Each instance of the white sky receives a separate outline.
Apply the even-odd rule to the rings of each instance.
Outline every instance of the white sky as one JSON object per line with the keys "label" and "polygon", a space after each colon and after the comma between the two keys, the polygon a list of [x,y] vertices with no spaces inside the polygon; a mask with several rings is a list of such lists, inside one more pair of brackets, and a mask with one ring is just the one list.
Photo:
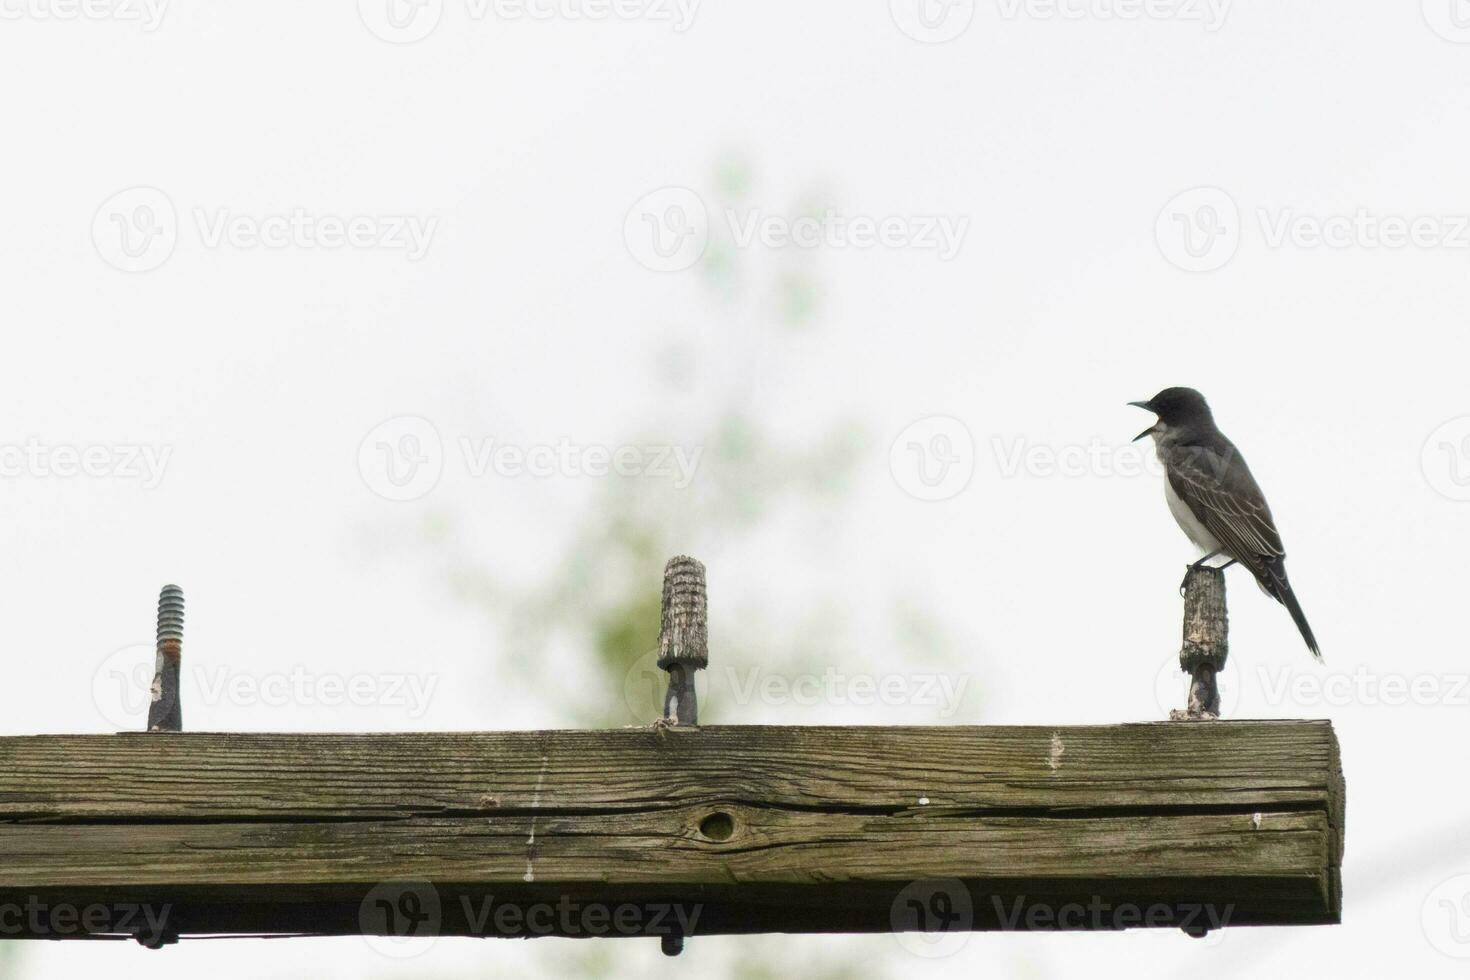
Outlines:
{"label": "white sky", "polygon": [[[662,22],[477,19],[466,0],[447,0],[437,28],[417,44],[385,44],[348,4],[178,5],[150,32],[133,21],[56,19],[65,0],[0,0],[0,82],[4,82],[0,310],[8,357],[0,399],[0,446],[167,448],[163,480],[69,477],[29,462],[0,476],[0,633],[13,653],[0,731],[114,731],[93,684],[112,652],[149,639],[158,586],[178,580],[189,595],[189,661],[267,673],[418,671],[444,680],[426,710],[186,702],[186,727],[231,730],[415,730],[544,726],[535,706],[496,702],[483,623],[431,579],[404,529],[437,512],[471,514],[478,550],[504,574],[533,581],[598,490],[593,479],[470,478],[453,457],[432,494],[400,504],[378,498],[359,473],[358,444],[385,418],[424,416],[451,447],[461,435],[530,444],[686,441],[734,389],[748,393],[791,446],[850,419],[863,426],[856,488],[834,525],[827,592],[919,595],[973,657],[980,700],[964,721],[1094,724],[1162,718],[1156,678],[1178,649],[1178,578],[1193,553],[1166,514],[1156,474],[1007,472],[1009,450],[1121,449],[1150,419],[1124,404],[1176,383],[1204,390],[1270,496],[1288,547],[1293,581],[1323,645],[1327,668],[1312,666],[1285,612],[1231,573],[1235,717],[1332,717],[1343,744],[1350,801],[1343,928],[1236,931],[1202,944],[1175,934],[975,936],[955,958],[931,963],[906,955],[892,938],[771,938],[768,948],[797,964],[850,956],[895,975],[983,970],[997,976],[1235,976],[1251,966],[1304,976],[1462,975],[1438,884],[1470,869],[1470,800],[1460,788],[1469,698],[1463,604],[1470,493],[1470,422],[1470,250],[1470,184],[1470,25],[1465,0],[1402,3],[1236,0],[1218,31],[1175,18],[1120,21],[1089,0],[1078,20],[1040,16],[1047,6],[985,0],[948,44],[920,44],[899,30],[887,4],[702,3],[683,33]],[[697,272],[656,273],[639,266],[623,236],[628,209],[660,186],[690,187],[722,224],[715,169],[733,156],[751,167],[745,205],[785,218],[817,187],[847,216],[969,219],[960,252],[822,247],[802,258],[821,285],[821,311],[805,331],[771,330],[769,306],[717,311]],[[192,944],[155,954],[106,944],[34,944],[24,950],[24,975],[343,976],[560,969],[559,945],[445,941],[401,966],[352,941]],[[382,249],[210,247],[195,215],[255,218],[299,210],[314,216],[437,218],[424,258]],[[177,211],[177,247],[157,269],[130,274],[107,264],[91,230],[104,201],[139,184],[161,189]],[[974,478],[947,501],[917,502],[890,468],[890,444],[914,421],[953,416],[973,446]],[[1218,187],[1239,211],[1235,257],[1213,272],[1182,272],[1155,227],[1176,194]],[[1433,220],[1434,247],[1272,245],[1282,218],[1355,216]],[[807,576],[713,531],[688,542],[725,594],[748,603],[807,587]],[[648,366],[674,331],[705,353],[705,369],[682,395],[647,391]],[[764,707],[760,721],[911,722],[913,712]],[[670,974],[650,942],[614,951],[628,971]],[[733,956],[734,941],[698,940],[687,954],[714,967]],[[1391,704],[1382,684],[1419,682],[1427,704]],[[1353,682],[1341,698],[1290,686]],[[744,257],[762,268],[782,258],[755,244]]]}

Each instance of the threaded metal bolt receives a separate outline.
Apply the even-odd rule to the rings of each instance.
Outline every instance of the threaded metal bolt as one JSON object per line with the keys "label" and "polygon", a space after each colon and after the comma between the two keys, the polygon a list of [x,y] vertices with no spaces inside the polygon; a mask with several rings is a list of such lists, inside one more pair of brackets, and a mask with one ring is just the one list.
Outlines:
{"label": "threaded metal bolt", "polygon": [[152,685],[148,724],[148,731],[181,731],[181,708],[179,694],[179,680],[184,620],[184,598],[182,589],[175,585],[166,585],[161,591],[158,604],[155,677]]}
{"label": "threaded metal bolt", "polygon": [[175,585],[166,585],[161,591],[158,606],[157,629],[157,640],[160,646],[169,640],[181,644],[183,635],[184,609],[184,598],[182,589]]}

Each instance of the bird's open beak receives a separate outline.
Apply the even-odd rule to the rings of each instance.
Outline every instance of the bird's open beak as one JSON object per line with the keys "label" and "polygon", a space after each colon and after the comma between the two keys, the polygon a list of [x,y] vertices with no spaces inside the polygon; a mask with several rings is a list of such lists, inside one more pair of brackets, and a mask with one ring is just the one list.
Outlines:
{"label": "bird's open beak", "polygon": [[[1154,434],[1158,427],[1158,423],[1148,428],[1135,437],[1132,441],[1136,442]],[[1127,403],[1132,407],[1137,407],[1148,411],[1152,411],[1150,403],[1146,402],[1133,402]]]}

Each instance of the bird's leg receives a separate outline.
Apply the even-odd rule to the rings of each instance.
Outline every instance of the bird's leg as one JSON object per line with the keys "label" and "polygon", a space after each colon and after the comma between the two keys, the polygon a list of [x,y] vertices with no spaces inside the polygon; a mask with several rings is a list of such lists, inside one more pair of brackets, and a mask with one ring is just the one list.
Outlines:
{"label": "bird's leg", "polygon": [[[1205,567],[1207,562],[1223,553],[1223,549],[1218,549],[1211,552],[1188,567],[1185,578],[1181,581],[1180,588],[1181,597],[1185,594],[1189,573]],[[1218,568],[1221,570],[1227,568],[1236,563],[1235,558]]]}
{"label": "bird's leg", "polygon": [[1198,569],[1202,567],[1209,561],[1222,553],[1222,548],[1211,552],[1191,565],[1191,569]]}

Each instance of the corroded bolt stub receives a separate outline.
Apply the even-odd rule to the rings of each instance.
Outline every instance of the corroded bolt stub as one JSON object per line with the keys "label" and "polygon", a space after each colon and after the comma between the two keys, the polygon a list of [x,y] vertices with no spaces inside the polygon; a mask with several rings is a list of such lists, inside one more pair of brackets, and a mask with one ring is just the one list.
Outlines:
{"label": "corroded bolt stub", "polygon": [[1190,570],[1186,580],[1181,667],[1185,672],[1192,672],[1207,663],[1217,671],[1224,669],[1228,654],[1228,622],[1224,573],[1218,569],[1205,567]]}
{"label": "corroded bolt stub", "polygon": [[686,556],[678,556],[669,560],[664,571],[658,665],[665,670],[677,663],[702,668],[708,665],[707,597],[704,565],[696,559]]}
{"label": "corroded bolt stub", "polygon": [[1184,583],[1184,607],[1183,640],[1180,653],[1181,669],[1191,676],[1187,710],[1171,712],[1171,718],[1193,720],[1219,718],[1220,700],[1217,675],[1224,668],[1228,654],[1228,620],[1224,571],[1209,567],[1190,567]]}

